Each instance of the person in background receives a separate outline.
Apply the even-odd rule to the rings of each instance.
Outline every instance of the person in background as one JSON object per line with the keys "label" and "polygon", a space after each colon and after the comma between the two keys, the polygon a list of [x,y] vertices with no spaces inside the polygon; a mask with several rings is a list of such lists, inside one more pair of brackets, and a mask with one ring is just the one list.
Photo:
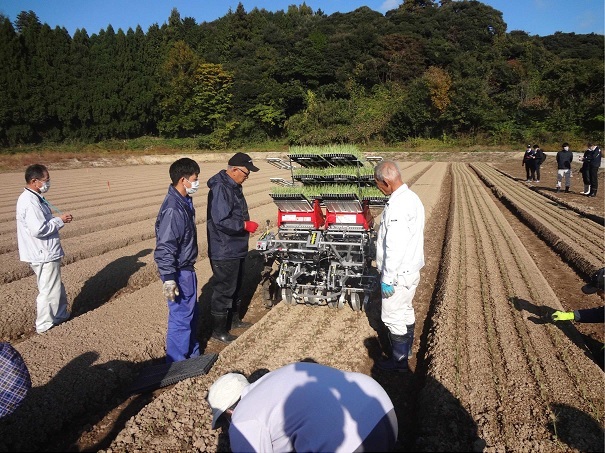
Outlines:
{"label": "person in background", "polygon": [[4,342],[0,342],[0,418],[7,416],[14,412],[23,402],[32,386],[30,375],[26,365],[22,357],[19,353],[10,343]]}
{"label": "person in background", "polygon": [[[259,171],[248,154],[238,152],[229,159],[226,171],[222,170],[208,180],[207,227],[208,253],[213,273],[212,282],[211,313],[213,324],[212,338],[228,344],[237,338],[229,332],[230,327],[236,328],[250,326],[239,318],[240,303],[239,294],[242,279],[243,265],[248,252],[249,235],[258,229],[258,223],[250,220],[247,203],[243,193],[242,185],[248,178],[251,172]],[[231,314],[231,322],[228,321]]]}
{"label": "person in background", "polygon": [[545,160],[546,156],[539,146],[536,143],[533,148],[534,148],[535,164],[535,173],[534,182],[540,182],[540,170],[541,166]]}
{"label": "person in background", "polygon": [[535,179],[535,153],[530,144],[528,144],[525,151],[522,162],[522,166],[525,166],[526,174],[526,182],[530,182]]}
{"label": "person in background", "polygon": [[588,147],[584,152],[583,156],[579,156],[579,161],[583,163],[581,167],[580,172],[582,176],[584,186],[584,190],[581,194],[586,196],[590,194],[590,178],[589,167],[591,151]]}
{"label": "person in background", "polygon": [[25,172],[26,187],[18,199],[16,207],[17,237],[20,260],[29,263],[36,276],[39,293],[36,300],[37,314],[35,325],[36,333],[43,333],[55,326],[69,319],[68,305],[66,291],[61,279],[61,259],[64,255],[59,236],[59,231],[67,223],[72,222],[73,216],[69,213],[61,213],[57,216],[53,216],[51,207],[55,209],[43,196],[50,188],[50,177],[47,168],[39,163],[28,166]]}
{"label": "person in background", "polygon": [[415,323],[415,315],[412,302],[420,279],[420,271],[424,264],[424,232],[425,214],[423,205],[418,196],[403,183],[400,171],[396,163],[388,160],[379,163],[374,170],[374,177],[377,186],[382,193],[391,197],[383,209],[376,245],[376,265],[381,277],[381,292],[382,296],[381,319],[388,330],[391,344],[391,357],[375,363],[378,368],[387,371],[408,372],[408,357],[413,344]]}
{"label": "person in background", "polygon": [[213,412],[212,428],[228,425],[231,452],[283,452],[287,451],[316,452],[391,451],[394,447],[398,431],[398,424],[392,401],[379,383],[365,374],[343,371],[316,363],[298,362],[267,373],[251,385],[241,373],[228,373],[217,379],[209,389],[207,400]]}
{"label": "person in background", "polygon": [[166,196],[161,206],[155,223],[156,245],[154,256],[163,285],[162,291],[168,305],[168,323],[166,339],[166,363],[176,362],[199,356],[200,354],[197,332],[198,309],[197,302],[197,277],[194,266],[198,253],[196,221],[192,195],[198,191],[200,167],[195,161],[189,158],[181,158],[172,163],[169,169],[171,182]]}
{"label": "person in background", "polygon": [[573,153],[569,149],[569,145],[567,142],[562,144],[562,150],[558,151],[556,156],[557,166],[557,175],[556,192],[559,192],[561,188],[561,182],[565,177],[565,191],[567,194],[570,190],[571,178],[572,172],[571,168],[571,164],[573,160]]}
{"label": "person in background", "polygon": [[601,151],[599,147],[591,143],[588,144],[589,156],[588,169],[587,169],[589,177],[590,190],[587,196],[592,197],[596,197],[597,192],[598,188],[598,171],[600,167],[601,163]]}
{"label": "person in background", "polygon": [[[553,321],[572,321],[584,323],[603,323],[605,320],[605,306],[600,306],[600,307],[570,311],[555,311],[551,316]],[[587,284],[581,289],[584,294],[592,294],[596,293],[602,300],[605,300],[605,268],[602,268],[592,275],[592,276]]]}

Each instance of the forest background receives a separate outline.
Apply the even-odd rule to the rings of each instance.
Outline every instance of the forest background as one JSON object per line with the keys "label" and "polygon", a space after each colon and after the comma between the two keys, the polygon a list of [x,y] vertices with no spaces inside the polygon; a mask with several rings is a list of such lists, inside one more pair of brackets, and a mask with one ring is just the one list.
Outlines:
{"label": "forest background", "polygon": [[173,148],[212,149],[249,148],[269,143],[283,146],[338,143],[412,147],[431,142],[447,146],[522,146],[529,142],[558,146],[565,140],[578,150],[589,141],[604,143],[604,35],[564,33],[541,37],[508,30],[499,11],[478,1],[406,0],[396,9],[383,14],[364,7],[349,13],[324,14],[303,4],[273,13],[260,8],[246,12],[242,4],[215,21],[197,24],[193,18],[182,18],[175,8],[164,25],[116,31],[110,26],[89,36],[85,29],[77,29],[72,38],[65,28],[43,25],[33,11],[21,11],[14,23],[0,14],[0,152],[7,154],[39,148],[81,149],[92,143],[107,149],[148,148],[159,142]]}

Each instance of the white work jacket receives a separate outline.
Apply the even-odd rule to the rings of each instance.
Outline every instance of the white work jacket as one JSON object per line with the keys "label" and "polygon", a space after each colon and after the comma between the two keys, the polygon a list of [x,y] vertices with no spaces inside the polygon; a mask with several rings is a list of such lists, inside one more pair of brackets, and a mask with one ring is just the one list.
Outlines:
{"label": "white work jacket", "polygon": [[30,263],[43,263],[57,260],[65,255],[60,243],[59,230],[65,225],[60,217],[53,217],[50,206],[42,196],[26,188],[18,199],[16,207],[17,233],[20,260]]}
{"label": "white work jacket", "polygon": [[424,208],[418,196],[404,184],[391,194],[390,198],[383,211],[377,238],[376,262],[378,271],[381,272],[381,281],[390,285],[397,284],[397,276],[418,272],[424,265],[424,229],[425,217]]}

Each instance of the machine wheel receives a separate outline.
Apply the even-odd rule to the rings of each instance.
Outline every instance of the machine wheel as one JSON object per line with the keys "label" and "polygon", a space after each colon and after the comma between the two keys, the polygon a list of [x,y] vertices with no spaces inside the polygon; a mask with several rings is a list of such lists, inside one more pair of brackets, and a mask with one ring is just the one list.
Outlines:
{"label": "machine wheel", "polygon": [[292,289],[288,288],[282,288],[281,293],[282,301],[287,305],[296,305],[296,301],[294,299],[292,295]]}
{"label": "machine wheel", "polygon": [[361,302],[361,300],[358,293],[356,292],[351,292],[350,297],[351,306],[354,311],[361,311],[362,307]]}
{"label": "machine wheel", "polygon": [[344,292],[337,298],[339,299],[328,302],[328,306],[331,308],[339,309],[343,307],[345,303],[346,299],[345,298],[345,294]]}

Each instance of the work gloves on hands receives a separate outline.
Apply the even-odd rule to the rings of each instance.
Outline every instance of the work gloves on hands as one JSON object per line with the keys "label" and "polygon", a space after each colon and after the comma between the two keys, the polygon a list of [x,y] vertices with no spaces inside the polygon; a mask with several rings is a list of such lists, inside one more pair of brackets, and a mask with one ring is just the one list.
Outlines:
{"label": "work gloves on hands", "polygon": [[573,321],[575,318],[574,312],[572,310],[571,312],[555,311],[556,312],[552,313],[551,317],[553,321]]}
{"label": "work gloves on hands", "polygon": [[178,287],[175,281],[173,280],[168,280],[163,283],[163,294],[165,298],[169,301],[174,302],[176,297],[176,296],[180,295]]}
{"label": "work gloves on hands", "polygon": [[395,290],[393,285],[390,285],[383,282],[381,282],[381,287],[382,297],[387,298],[391,297],[394,294]]}
{"label": "work gloves on hands", "polygon": [[257,229],[259,225],[256,222],[252,221],[245,221],[244,223],[244,227],[245,231],[252,233],[254,233]]}

